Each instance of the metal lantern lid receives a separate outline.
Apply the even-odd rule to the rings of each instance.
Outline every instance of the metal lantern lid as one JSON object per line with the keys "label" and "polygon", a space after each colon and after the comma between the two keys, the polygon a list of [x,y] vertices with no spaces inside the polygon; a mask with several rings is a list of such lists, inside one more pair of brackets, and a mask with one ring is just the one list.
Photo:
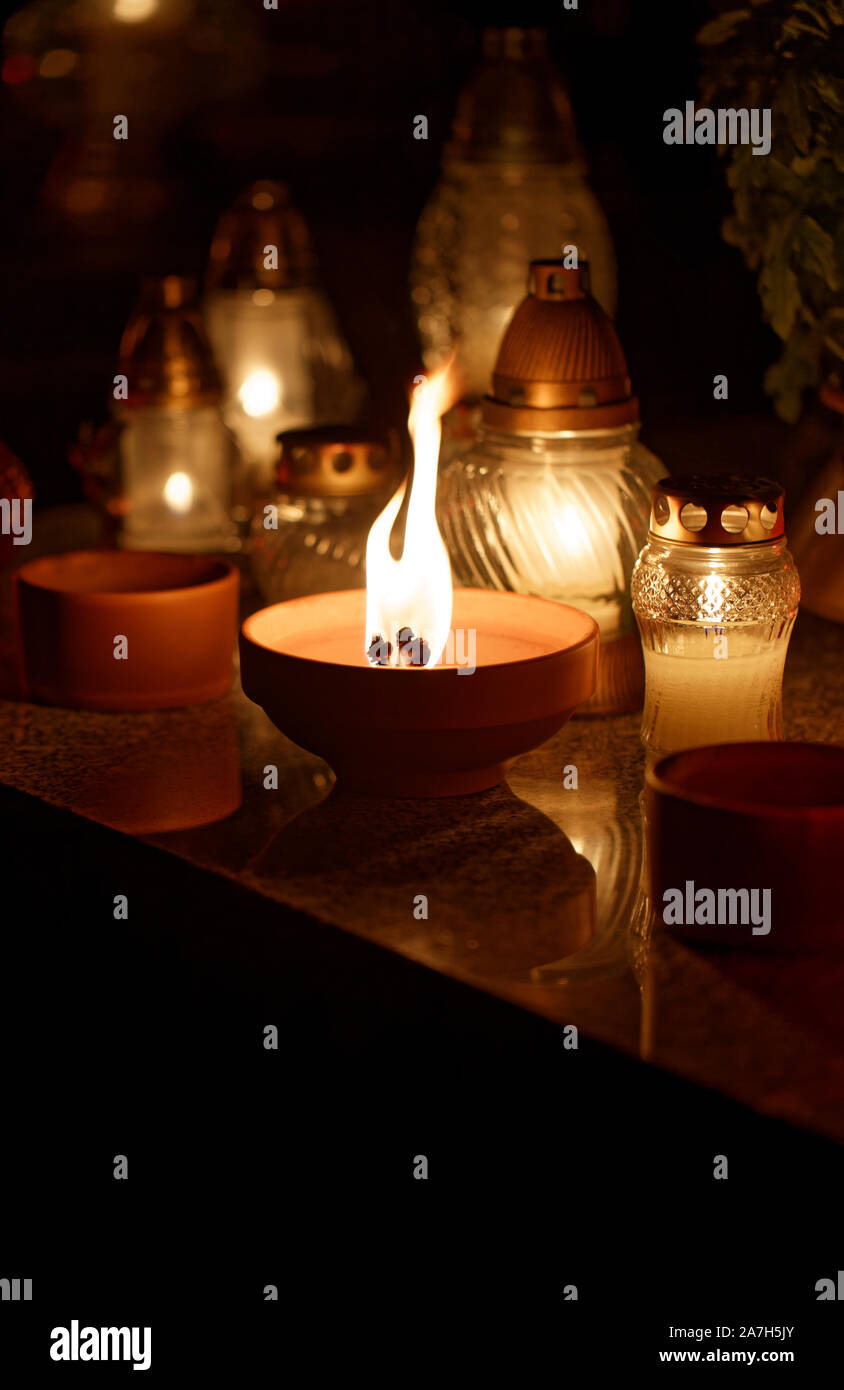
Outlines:
{"label": "metal lantern lid", "polygon": [[577,138],[571,104],[565,87],[547,51],[547,31],[535,28],[486,28],[483,35],[483,62],[459,95],[447,157],[472,161],[521,164],[560,163],[583,165],[583,156]]}
{"label": "metal lantern lid", "polygon": [[335,425],[286,431],[277,436],[282,450],[276,469],[276,484],[280,491],[302,497],[338,497],[358,496],[396,489],[400,476],[397,438],[393,432],[386,438],[379,438],[375,431],[355,426]]}
{"label": "metal lantern lid", "polygon": [[758,476],[721,475],[713,476],[690,475],[662,479],[653,486],[650,531],[656,537],[676,542],[714,547],[752,544],[772,541],[784,536],[784,490],[777,482]]}
{"label": "metal lantern lid", "polygon": [[[244,190],[232,208],[223,213],[217,224],[211,246],[206,281],[206,289],[264,289],[277,290],[313,284],[316,278],[316,263],[309,232],[304,219],[291,202],[288,191],[282,184],[262,179]],[[277,269],[267,269],[267,247],[277,248]]]}
{"label": "metal lantern lid", "polygon": [[221,384],[204,321],[196,303],[196,282],[188,277],[168,276],[142,281],[140,294],[120,342],[118,370],[128,379],[128,394],[125,405],[129,407],[166,405],[192,407],[219,402],[221,395]]}
{"label": "metal lantern lid", "polygon": [[489,426],[509,432],[557,432],[614,429],[639,422],[638,400],[632,395],[626,360],[613,322],[590,293],[588,263],[581,259],[577,267],[568,266],[561,260],[536,260],[530,264],[530,291],[515,312],[503,336],[493,374],[493,392],[482,402],[482,419]]}

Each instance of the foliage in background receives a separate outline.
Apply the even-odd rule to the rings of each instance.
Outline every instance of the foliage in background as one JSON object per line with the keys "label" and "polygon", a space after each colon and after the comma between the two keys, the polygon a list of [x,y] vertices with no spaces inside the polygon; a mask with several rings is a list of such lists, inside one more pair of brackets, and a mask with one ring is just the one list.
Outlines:
{"label": "foliage in background", "polygon": [[804,391],[831,376],[844,377],[844,0],[751,0],[750,6],[724,14],[702,27],[696,39],[705,48],[701,89],[704,104],[711,108],[771,108],[771,150],[767,156],[753,155],[751,144],[725,147],[734,210],[723,226],[724,240],[740,249],[749,267],[758,272],[757,285],[766,318],[785,345],[778,361],[766,373],[765,386],[782,418],[793,421],[799,416]]}

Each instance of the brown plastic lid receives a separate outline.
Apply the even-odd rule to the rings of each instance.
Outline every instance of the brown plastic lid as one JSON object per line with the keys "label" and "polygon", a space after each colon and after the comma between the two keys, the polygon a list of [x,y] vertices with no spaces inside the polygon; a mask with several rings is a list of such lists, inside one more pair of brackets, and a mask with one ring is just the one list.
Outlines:
{"label": "brown plastic lid", "polygon": [[[308,228],[300,212],[292,205],[288,191],[282,184],[262,179],[254,183],[241,193],[233,207],[223,213],[217,224],[211,246],[206,278],[206,289],[248,289],[265,288],[276,290],[314,284],[316,277],[316,263]],[[277,247],[277,269],[268,269],[265,264],[267,246]]]}
{"label": "brown plastic lid", "polygon": [[121,339],[118,370],[128,378],[128,394],[125,406],[169,405],[190,407],[218,402],[221,396],[221,385],[204,321],[195,301],[197,283],[188,277],[169,276],[164,278],[143,280],[138,300]]}
{"label": "brown plastic lid", "polygon": [[278,490],[301,497],[362,495],[396,489],[400,475],[397,439],[393,433],[387,438],[379,438],[373,431],[357,426],[327,426],[315,428],[286,431],[278,436],[282,452],[275,472]]}
{"label": "brown plastic lid", "polygon": [[784,536],[784,491],[780,484],[764,477],[733,475],[689,475],[662,479],[652,487],[650,533],[660,538],[687,544],[722,546],[768,542]]}
{"label": "brown plastic lid", "polygon": [[530,263],[530,292],[516,310],[502,340],[493,375],[493,392],[482,403],[482,418],[489,426],[511,432],[586,430],[608,430],[639,422],[638,402],[632,394],[626,359],[612,320],[589,292],[589,264],[581,258],[577,266],[567,266],[563,260],[537,260]]}

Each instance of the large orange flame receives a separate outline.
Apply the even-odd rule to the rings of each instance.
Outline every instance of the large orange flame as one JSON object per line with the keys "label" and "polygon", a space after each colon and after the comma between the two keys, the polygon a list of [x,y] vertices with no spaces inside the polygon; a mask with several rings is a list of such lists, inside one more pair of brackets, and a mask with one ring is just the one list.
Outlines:
{"label": "large orange flame", "polygon": [[435,507],[442,415],[450,408],[460,393],[452,358],[430,378],[418,377],[407,425],[414,445],[414,471],[407,513],[403,548],[399,561],[392,557],[389,546],[391,531],[405,496],[406,482],[402,484],[369,530],[366,554],[367,600],[365,651],[376,637],[391,645],[388,665],[400,665],[397,635],[402,628],[411,628],[414,637],[427,643],[426,657],[421,664],[430,669],[439,662],[450,631],[453,598],[450,561],[436,522]]}

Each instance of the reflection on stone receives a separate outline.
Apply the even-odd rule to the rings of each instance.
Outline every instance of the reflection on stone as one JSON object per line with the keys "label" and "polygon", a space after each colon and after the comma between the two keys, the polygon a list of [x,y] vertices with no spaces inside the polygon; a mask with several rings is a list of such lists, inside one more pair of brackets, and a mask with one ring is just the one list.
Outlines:
{"label": "reflection on stone", "polygon": [[[641,856],[641,825],[638,816],[624,815],[619,811],[616,784],[608,779],[589,777],[560,804],[559,796],[555,804],[555,821],[569,838],[576,851],[587,859],[594,869],[596,878],[596,928],[588,946],[568,958],[557,959],[532,969],[529,977],[533,983],[547,985],[588,974],[606,977],[626,974],[629,968],[627,934],[638,891]],[[520,794],[528,795],[527,788],[520,786]]]}
{"label": "reflection on stone", "polygon": [[[80,813],[115,829],[138,835],[160,833],[206,825],[232,815],[241,804],[240,764],[234,719],[226,701],[206,706],[201,727],[190,709],[173,714],[164,727],[159,719],[154,734],[130,749],[108,770],[96,769],[78,791],[76,805]],[[214,757],[208,757],[209,747],[213,747]]]}
{"label": "reflection on stone", "polygon": [[[488,977],[511,976],[580,951],[591,941],[596,925],[595,874],[552,820],[520,800],[504,785],[473,797],[406,801],[356,796],[338,790],[284,828],[250,868],[258,881],[283,877],[286,890],[362,934],[433,965]],[[428,897],[428,920],[414,918],[414,897]]]}

